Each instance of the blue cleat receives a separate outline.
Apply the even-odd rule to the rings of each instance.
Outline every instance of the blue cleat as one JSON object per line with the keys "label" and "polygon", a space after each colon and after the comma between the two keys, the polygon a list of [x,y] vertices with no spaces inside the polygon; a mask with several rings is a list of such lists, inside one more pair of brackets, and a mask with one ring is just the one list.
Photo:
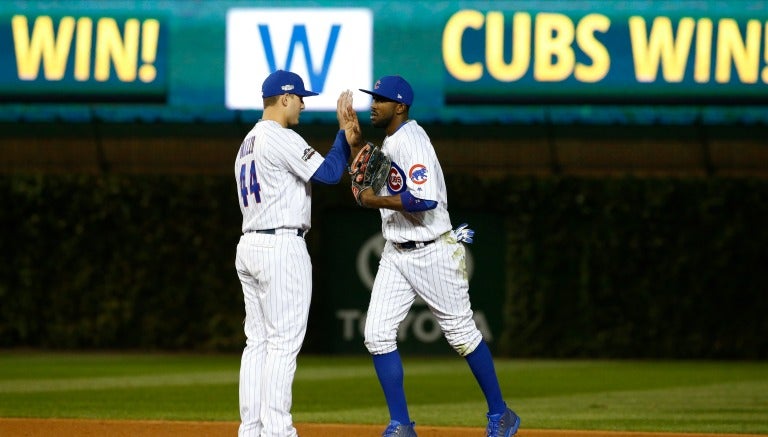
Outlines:
{"label": "blue cleat", "polygon": [[382,435],[382,437],[417,437],[414,427],[415,423],[413,421],[409,424],[402,424],[398,421],[392,420]]}
{"label": "blue cleat", "polygon": [[496,414],[487,414],[488,420],[488,424],[486,430],[486,437],[510,437],[516,435],[518,429],[520,425],[520,419],[518,415],[510,409],[508,407],[504,413]]}

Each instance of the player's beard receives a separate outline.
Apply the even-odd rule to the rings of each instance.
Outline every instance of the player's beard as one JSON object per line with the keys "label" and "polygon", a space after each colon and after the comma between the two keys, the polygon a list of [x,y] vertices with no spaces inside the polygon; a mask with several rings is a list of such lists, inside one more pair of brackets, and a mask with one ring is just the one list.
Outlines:
{"label": "player's beard", "polygon": [[391,121],[391,117],[382,117],[380,113],[372,113],[371,115],[371,119],[372,125],[376,128],[385,128],[389,125]]}

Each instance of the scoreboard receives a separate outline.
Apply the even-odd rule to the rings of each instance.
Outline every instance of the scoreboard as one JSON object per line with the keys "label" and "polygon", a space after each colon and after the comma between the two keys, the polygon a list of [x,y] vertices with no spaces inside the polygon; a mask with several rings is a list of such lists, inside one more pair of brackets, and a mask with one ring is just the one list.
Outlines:
{"label": "scoreboard", "polygon": [[[371,88],[376,77],[394,73],[404,76],[415,88],[414,117],[427,122],[496,123],[500,122],[673,123],[693,121],[712,124],[768,121],[768,6],[765,1],[593,0],[567,1],[296,1],[276,6],[274,1],[194,1],[190,0],[126,1],[75,0],[71,1],[12,1],[0,3],[0,122],[48,119],[169,122],[226,121],[258,118],[261,107],[260,84],[269,72],[280,68],[296,71],[320,97],[307,99],[305,121],[334,122],[336,96],[345,89]],[[355,93],[356,110],[366,111],[371,97]]]}

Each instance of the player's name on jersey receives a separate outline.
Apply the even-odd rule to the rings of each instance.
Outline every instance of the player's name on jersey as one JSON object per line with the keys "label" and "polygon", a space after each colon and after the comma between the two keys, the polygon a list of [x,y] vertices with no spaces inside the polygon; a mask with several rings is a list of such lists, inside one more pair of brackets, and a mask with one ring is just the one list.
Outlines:
{"label": "player's name on jersey", "polygon": [[253,151],[255,141],[255,137],[252,136],[247,138],[242,142],[240,149],[239,157],[241,158],[250,154],[254,152]]}

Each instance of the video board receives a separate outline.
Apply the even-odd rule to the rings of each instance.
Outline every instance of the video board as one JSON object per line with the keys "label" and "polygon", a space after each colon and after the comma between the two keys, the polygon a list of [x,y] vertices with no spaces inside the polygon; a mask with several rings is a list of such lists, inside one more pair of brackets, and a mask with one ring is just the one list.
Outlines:
{"label": "video board", "polygon": [[[334,121],[336,96],[345,89],[370,88],[379,75],[398,74],[406,78],[416,91],[412,114],[425,122],[489,123],[559,119],[576,122],[643,122],[654,120],[696,119],[706,123],[768,120],[768,10],[766,2],[585,0],[581,1],[392,1],[297,1],[279,4],[269,1],[217,1],[165,0],[156,2],[83,0],[64,2],[38,1],[0,3],[0,120],[61,118],[79,122],[100,119],[112,121],[225,121],[257,117],[261,107],[260,84],[270,71],[287,68],[300,74],[309,88],[322,94],[306,101],[306,121]],[[366,111],[371,97],[356,92],[355,109]]]}

